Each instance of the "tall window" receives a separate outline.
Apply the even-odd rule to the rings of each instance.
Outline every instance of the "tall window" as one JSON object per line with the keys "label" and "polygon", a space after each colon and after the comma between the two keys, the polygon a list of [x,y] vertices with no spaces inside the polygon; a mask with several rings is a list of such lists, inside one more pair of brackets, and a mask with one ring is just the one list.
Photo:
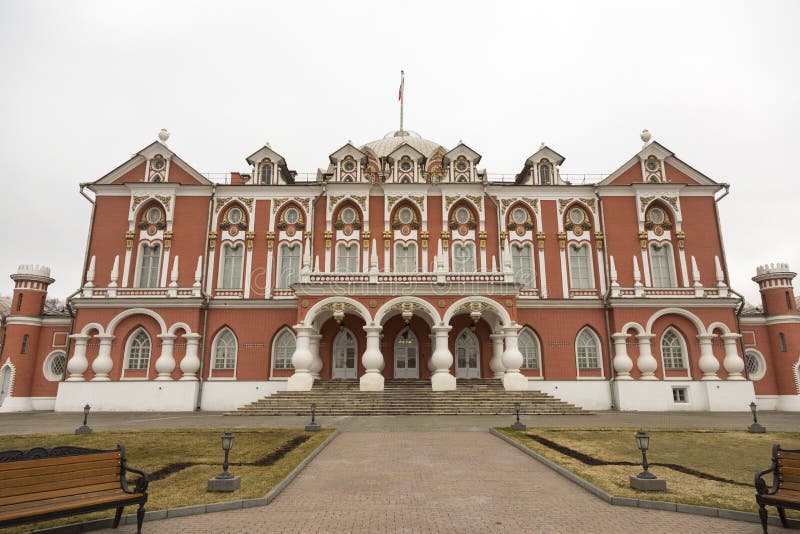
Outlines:
{"label": "tall window", "polygon": [[453,246],[453,272],[476,272],[474,246],[472,243],[461,244],[463,243],[455,243]]}
{"label": "tall window", "polygon": [[584,328],[579,334],[576,340],[576,352],[578,367],[580,369],[600,369],[600,364],[599,358],[600,354],[599,341],[595,334],[588,328]]}
{"label": "tall window", "polygon": [[684,346],[681,336],[674,329],[668,329],[661,338],[661,351],[664,369],[672,369],[679,370],[686,369],[686,358]]}
{"label": "tall window", "polygon": [[523,356],[523,363],[521,368],[523,369],[540,370],[540,359],[539,344],[535,335],[529,329],[524,329],[520,334],[518,338],[518,347]]}
{"label": "tall window", "polygon": [[416,245],[412,243],[405,246],[399,242],[395,248],[395,268],[396,272],[406,273],[415,272],[417,271],[417,260]]}
{"label": "tall window", "polygon": [[792,303],[792,299],[791,295],[789,291],[786,291],[785,294],[786,301],[788,309],[792,310],[791,309],[793,308]]}
{"label": "tall window", "polygon": [[221,287],[225,289],[238,289],[242,287],[242,272],[244,249],[243,243],[235,245],[226,244],[223,250],[223,263]]}
{"label": "tall window", "polygon": [[779,336],[780,352],[787,352],[787,347],[786,340],[785,336],[783,332],[779,332]]}
{"label": "tall window", "polygon": [[652,283],[653,287],[673,287],[673,280],[670,257],[671,250],[670,245],[666,244],[662,245],[654,244],[650,244],[650,256],[652,275]]}
{"label": "tall window", "polygon": [[151,288],[158,287],[158,279],[159,265],[161,249],[160,244],[156,243],[151,246],[145,243],[141,247],[140,261],[139,280],[138,287],[145,288]]}
{"label": "tall window", "polygon": [[532,254],[532,247],[529,243],[519,247],[515,245],[511,246],[512,258],[512,266],[514,274],[514,282],[527,288],[532,286],[533,273]]}
{"label": "tall window", "polygon": [[235,368],[237,352],[237,344],[235,335],[227,328],[218,334],[214,344],[214,351],[213,368],[216,370],[229,370]]}
{"label": "tall window", "polygon": [[349,329],[344,329],[338,333],[334,341],[333,348],[333,361],[332,378],[355,378],[356,374],[356,367],[357,359],[356,355],[357,345],[354,335]]}
{"label": "tall window", "polygon": [[357,272],[359,263],[358,260],[358,245],[354,243],[347,245],[343,243],[339,243],[337,250],[336,272]]}
{"label": "tall window", "polygon": [[540,185],[549,185],[551,182],[551,169],[549,164],[543,163],[539,167],[540,181]]}
{"label": "tall window", "polygon": [[133,336],[129,344],[127,358],[127,362],[126,369],[131,370],[148,369],[151,353],[151,341],[149,336],[144,329],[139,328]]}
{"label": "tall window", "polygon": [[284,243],[280,248],[280,266],[278,276],[278,282],[277,287],[281,289],[285,289],[290,287],[290,285],[299,281],[299,276],[301,252],[301,246],[299,243],[292,246]]}
{"label": "tall window", "polygon": [[569,263],[571,287],[574,289],[589,289],[593,288],[593,282],[590,271],[589,248],[588,244],[579,245],[570,244],[569,249]]}
{"label": "tall window", "polygon": [[21,293],[19,293],[17,299],[16,310],[19,311],[21,310],[22,302],[23,298],[23,294]]}
{"label": "tall window", "polygon": [[267,185],[271,184],[272,178],[272,167],[271,163],[266,162],[261,164],[259,175],[259,183]]}
{"label": "tall window", "polygon": [[27,352],[28,345],[29,341],[29,336],[30,335],[27,334],[23,335],[21,347],[20,352],[22,354],[26,354]]}
{"label": "tall window", "polygon": [[292,357],[295,351],[296,345],[296,339],[294,335],[290,330],[285,328],[279,334],[275,340],[273,347],[273,368],[277,370],[293,369],[292,361]]}

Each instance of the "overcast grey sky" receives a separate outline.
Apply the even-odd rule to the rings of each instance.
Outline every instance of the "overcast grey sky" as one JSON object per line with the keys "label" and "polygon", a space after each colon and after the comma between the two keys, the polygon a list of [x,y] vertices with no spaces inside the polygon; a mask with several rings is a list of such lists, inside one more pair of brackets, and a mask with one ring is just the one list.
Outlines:
{"label": "overcast grey sky", "polygon": [[543,140],[567,158],[561,172],[611,173],[640,149],[639,133],[644,127],[680,158],[717,181],[732,183],[731,194],[719,203],[733,287],[755,301],[758,289],[750,280],[758,263],[787,261],[800,270],[796,214],[799,174],[792,158],[800,142],[800,2],[753,1],[623,2],[336,2],[0,1],[0,135],[0,219],[4,231],[0,259],[0,295],[12,292],[11,274],[19,263],[43,263],[53,268],[52,294],[63,297],[78,288],[91,206],[78,193],[78,183],[97,179],[152,141],[162,126],[171,131],[170,147],[201,172],[217,172],[246,169],[244,158],[267,141],[299,172],[326,165],[328,155],[351,138],[358,146],[398,127],[397,93],[400,68],[406,70],[406,126],[450,148],[462,139],[483,155],[482,165],[491,173],[516,173]]}

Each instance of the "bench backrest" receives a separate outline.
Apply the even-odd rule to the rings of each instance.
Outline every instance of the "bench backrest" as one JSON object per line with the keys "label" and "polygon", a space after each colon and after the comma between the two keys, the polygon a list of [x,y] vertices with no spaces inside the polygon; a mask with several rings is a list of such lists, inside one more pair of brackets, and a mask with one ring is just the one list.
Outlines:
{"label": "bench backrest", "polygon": [[12,506],[19,503],[28,503],[120,488],[121,466],[123,455],[121,448],[109,451],[85,449],[74,447],[59,447],[52,449],[32,449],[28,451],[8,451],[0,453],[0,507]]}
{"label": "bench backrest", "polygon": [[775,451],[775,457],[779,478],[779,488],[796,492],[800,492],[800,450],[785,450],[778,447]]}

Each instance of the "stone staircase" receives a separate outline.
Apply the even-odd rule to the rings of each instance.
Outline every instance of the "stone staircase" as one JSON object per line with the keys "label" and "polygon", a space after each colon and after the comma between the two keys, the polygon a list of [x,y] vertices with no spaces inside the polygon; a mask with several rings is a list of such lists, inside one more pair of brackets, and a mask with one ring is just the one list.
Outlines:
{"label": "stone staircase", "polygon": [[498,379],[458,379],[456,391],[432,392],[429,379],[386,379],[384,392],[360,392],[358,379],[339,379],[334,380],[317,380],[311,391],[281,391],[252,403],[239,409],[230,415],[309,415],[311,402],[316,403],[317,415],[441,415],[479,414],[484,415],[513,414],[515,402],[520,402],[521,413],[526,415],[565,414],[587,414],[591,413],[540,391],[506,392]]}

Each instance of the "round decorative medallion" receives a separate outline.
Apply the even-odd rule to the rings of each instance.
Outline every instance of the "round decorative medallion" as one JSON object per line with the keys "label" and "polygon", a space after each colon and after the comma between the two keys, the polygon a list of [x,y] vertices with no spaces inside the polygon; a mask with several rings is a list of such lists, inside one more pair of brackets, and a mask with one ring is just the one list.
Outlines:
{"label": "round decorative medallion", "polygon": [[466,236],[468,232],[468,229],[466,225],[462,224],[460,226],[459,224],[458,231],[459,235],[464,236]]}
{"label": "round decorative medallion", "polygon": [[411,209],[406,207],[402,207],[398,213],[398,217],[399,221],[403,224],[410,224],[413,219],[413,213]]}
{"label": "round decorative medallion", "polygon": [[308,300],[302,300],[301,304],[302,308],[308,308],[309,304]]}
{"label": "round decorative medallion", "polygon": [[460,224],[465,224],[469,221],[470,217],[469,211],[466,208],[462,207],[456,210],[455,217],[456,221]]}
{"label": "round decorative medallion", "polygon": [[647,160],[646,164],[646,168],[650,171],[654,171],[658,170],[659,166],[659,164],[658,160],[651,158]]}
{"label": "round decorative medallion", "polygon": [[400,164],[400,168],[403,172],[407,172],[411,170],[412,166],[411,162],[407,160],[403,160]]}
{"label": "round decorative medallion", "polygon": [[237,207],[233,207],[228,212],[228,221],[232,224],[236,225],[243,221],[243,215],[242,210]]}
{"label": "round decorative medallion", "polygon": [[295,224],[299,217],[298,210],[291,208],[286,210],[284,214],[284,219],[287,224]]}
{"label": "round decorative medallion", "polygon": [[352,235],[353,231],[353,230],[352,226],[348,224],[343,228],[343,232],[345,236],[349,236]]}
{"label": "round decorative medallion", "polygon": [[153,207],[147,211],[146,217],[147,223],[154,224],[159,222],[161,218],[161,212],[159,208]]}
{"label": "round decorative medallion", "polygon": [[585,213],[579,208],[572,208],[569,213],[569,218],[572,223],[576,225],[583,222],[585,217]]}
{"label": "round decorative medallion", "polygon": [[527,215],[524,209],[520,208],[515,208],[512,213],[512,220],[517,224],[524,224],[527,219]]}
{"label": "round decorative medallion", "polygon": [[664,230],[663,227],[659,226],[656,226],[653,230],[654,234],[657,236],[661,236],[664,234]]}
{"label": "round decorative medallion", "polygon": [[294,225],[291,225],[287,227],[285,231],[287,236],[291,237],[295,235],[296,231],[296,229]]}
{"label": "round decorative medallion", "polygon": [[155,225],[149,225],[147,228],[147,234],[151,236],[155,235],[157,233],[157,229]]}
{"label": "round decorative medallion", "polygon": [[468,166],[467,162],[463,160],[459,160],[456,165],[456,169],[460,172],[464,172],[467,170]]}
{"label": "round decorative medallion", "polygon": [[439,308],[444,308],[446,304],[445,300],[439,300],[437,304]]}
{"label": "round decorative medallion", "polygon": [[369,307],[371,308],[375,308],[377,305],[377,301],[373,299],[369,301]]}
{"label": "round decorative medallion", "polygon": [[239,229],[238,226],[230,226],[228,229],[228,231],[231,236],[235,236],[239,233]]}
{"label": "round decorative medallion", "polygon": [[509,308],[513,306],[513,301],[508,299],[505,302],[506,307],[510,307]]}
{"label": "round decorative medallion", "polygon": [[401,228],[401,234],[405,236],[407,236],[411,233],[411,229],[409,225],[408,224],[404,224]]}
{"label": "round decorative medallion", "polygon": [[649,217],[652,222],[659,225],[663,223],[665,219],[665,215],[662,209],[658,208],[652,208],[649,213]]}
{"label": "round decorative medallion", "polygon": [[518,236],[524,236],[526,231],[524,227],[522,226],[517,226],[515,231]]}
{"label": "round decorative medallion", "polygon": [[341,214],[341,218],[343,222],[347,225],[351,224],[355,221],[356,217],[356,213],[353,209],[348,207],[343,210]]}
{"label": "round decorative medallion", "polygon": [[344,162],[343,167],[346,172],[350,172],[354,171],[355,167],[355,163],[351,160],[348,160]]}
{"label": "round decorative medallion", "polygon": [[581,236],[583,232],[583,228],[581,226],[577,225],[575,227],[574,225],[572,230],[575,236]]}
{"label": "round decorative medallion", "polygon": [[159,155],[154,158],[151,163],[151,167],[156,170],[160,170],[164,168],[165,164],[165,160]]}

